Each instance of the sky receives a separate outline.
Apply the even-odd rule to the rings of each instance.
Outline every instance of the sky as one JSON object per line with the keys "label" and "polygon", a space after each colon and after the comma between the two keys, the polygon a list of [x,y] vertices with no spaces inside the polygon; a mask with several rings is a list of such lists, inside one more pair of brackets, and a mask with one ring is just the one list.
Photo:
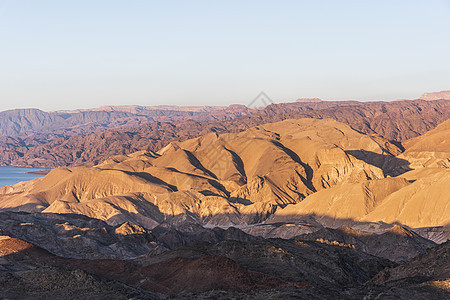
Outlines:
{"label": "sky", "polygon": [[380,100],[417,99],[422,93],[450,89],[450,0],[406,1],[398,0],[360,1],[332,0],[299,1],[229,0],[225,1],[77,0],[0,0],[0,110],[31,107],[48,111],[64,109],[91,108],[103,105],[227,105],[235,103],[248,104],[263,90],[274,102],[289,102],[299,98],[317,97],[326,100]]}

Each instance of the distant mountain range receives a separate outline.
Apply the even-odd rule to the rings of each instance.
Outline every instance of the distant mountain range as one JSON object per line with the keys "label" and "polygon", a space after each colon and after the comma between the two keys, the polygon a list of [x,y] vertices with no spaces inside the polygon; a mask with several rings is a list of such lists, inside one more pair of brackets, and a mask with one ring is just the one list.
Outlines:
{"label": "distant mountain range", "polygon": [[145,123],[159,121],[174,121],[187,119],[200,120],[224,120],[249,113],[249,109],[242,105],[233,105],[228,107],[217,107],[207,106],[193,107],[171,106],[104,106],[99,108],[91,109],[64,111],[45,112],[38,109],[19,109],[0,112],[0,135],[19,135],[42,134],[70,135],[94,132],[110,128],[123,127],[131,127],[140,125]]}
{"label": "distant mountain range", "polygon": [[0,137],[0,165],[28,166],[53,168],[58,166],[81,165],[91,166],[101,162],[113,155],[127,154],[140,150],[156,151],[173,141],[180,141],[213,132],[219,133],[243,131],[253,126],[287,119],[308,118],[330,118],[347,124],[356,130],[369,134],[378,134],[392,141],[400,142],[424,133],[450,117],[450,101],[446,100],[431,101],[415,100],[413,101],[378,102],[358,102],[354,101],[342,102],[304,102],[273,104],[263,109],[253,109],[238,105],[230,106],[226,108],[195,108],[190,111],[182,110],[166,110],[138,107],[104,108],[108,111],[59,112],[47,113],[37,110],[19,110],[0,113],[0,127],[3,133],[10,133]]}

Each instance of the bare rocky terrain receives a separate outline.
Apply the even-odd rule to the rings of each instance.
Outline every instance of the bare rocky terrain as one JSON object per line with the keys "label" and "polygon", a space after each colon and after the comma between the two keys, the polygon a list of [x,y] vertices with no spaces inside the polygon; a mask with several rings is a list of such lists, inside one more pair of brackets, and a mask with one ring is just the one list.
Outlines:
{"label": "bare rocky terrain", "polygon": [[[450,235],[450,162],[449,100],[378,102],[328,102],[317,99],[301,99],[295,103],[270,105],[264,109],[246,110],[240,107],[217,109],[186,108],[178,111],[175,119],[131,127],[113,128],[96,132],[98,128],[109,128],[115,121],[105,121],[106,125],[93,126],[91,133],[82,135],[40,130],[30,134],[29,146],[18,146],[23,136],[3,136],[2,160],[16,165],[56,167],[44,177],[0,188],[0,298],[40,299],[57,298],[167,299],[445,299],[450,297],[449,239]],[[98,113],[112,115],[155,113],[155,108],[129,107],[105,107],[90,111],[79,110],[64,113],[71,115]],[[173,112],[172,107],[158,107],[161,112]],[[198,119],[186,119],[185,112],[192,115],[199,114]],[[55,122],[43,113],[41,122]]]}
{"label": "bare rocky terrain", "polygon": [[[3,236],[0,240],[0,296],[8,298],[61,298],[164,299],[168,297],[179,299],[243,299],[260,298],[327,299],[331,298],[354,299],[384,297],[399,299],[423,298],[428,299],[445,299],[449,294],[448,263],[449,259],[448,242],[433,248],[405,263],[400,264],[362,252],[348,244],[313,241],[299,237],[292,239],[252,239],[241,241],[235,239],[195,242],[156,254],[150,253],[126,260],[68,258],[44,250],[49,244],[41,242],[43,248],[18,238]],[[90,235],[85,229],[81,236],[99,236],[99,232]],[[71,216],[63,216],[69,222],[73,222]],[[239,235],[237,229],[230,237]]]}

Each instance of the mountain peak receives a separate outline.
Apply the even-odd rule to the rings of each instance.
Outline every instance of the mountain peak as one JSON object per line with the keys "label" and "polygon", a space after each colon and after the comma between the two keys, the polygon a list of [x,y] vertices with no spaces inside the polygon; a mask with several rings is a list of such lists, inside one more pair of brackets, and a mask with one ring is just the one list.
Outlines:
{"label": "mountain peak", "polygon": [[300,98],[295,101],[295,102],[300,103],[304,103],[313,102],[311,103],[325,102],[325,101],[319,98]]}
{"label": "mountain peak", "polygon": [[435,92],[427,93],[422,94],[420,98],[421,99],[429,101],[436,100],[450,100],[450,90],[446,90],[446,91]]}

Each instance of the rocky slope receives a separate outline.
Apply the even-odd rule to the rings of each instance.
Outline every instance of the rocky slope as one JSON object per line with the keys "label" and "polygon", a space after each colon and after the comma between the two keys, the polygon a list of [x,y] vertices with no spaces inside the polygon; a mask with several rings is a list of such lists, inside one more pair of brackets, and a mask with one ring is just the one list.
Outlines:
{"label": "rocky slope", "polygon": [[301,202],[278,211],[271,217],[270,222],[276,222],[298,220],[302,220],[305,216],[316,215],[316,220],[322,224],[333,227],[347,225],[355,221],[364,222],[375,222],[382,221],[386,223],[393,223],[397,222],[412,227],[424,227],[446,225],[450,223],[450,211],[448,205],[450,199],[446,189],[450,183],[450,170],[443,168],[428,176],[419,179],[411,183],[403,178],[389,178],[373,181],[346,184],[320,191],[307,197]]}
{"label": "rocky slope", "polygon": [[54,298],[77,299],[81,298],[120,299],[224,299],[234,298],[243,299],[259,298],[326,299],[332,298],[353,299],[380,297],[387,295],[396,299],[406,299],[412,296],[429,299],[445,299],[449,292],[447,284],[449,276],[447,264],[435,264],[439,260],[447,261],[448,243],[430,250],[425,254],[404,264],[400,265],[366,254],[346,245],[330,244],[299,239],[263,239],[244,243],[236,241],[224,241],[216,243],[195,243],[156,255],[146,255],[134,260],[84,260],[56,256],[32,244],[19,239],[3,236],[0,242],[0,296],[11,298]]}
{"label": "rocky slope", "polygon": [[8,299],[131,299],[161,299],[158,295],[131,287],[119,282],[100,277],[86,272],[79,268],[71,267],[72,260],[58,257],[32,244],[19,239],[2,236],[0,240],[0,297]]}
{"label": "rocky slope", "polygon": [[297,238],[305,240],[311,240],[333,245],[348,246],[378,257],[382,257],[397,262],[405,262],[423,253],[428,249],[436,246],[436,243],[422,237],[410,230],[398,225],[396,225],[383,233],[372,233],[353,229],[349,227],[342,227],[335,229],[327,228],[323,228],[313,233],[300,235]]}
{"label": "rocky slope", "polygon": [[[355,299],[380,295],[384,292],[404,300],[412,293],[428,299],[444,299],[448,293],[448,249],[448,243],[424,252],[432,243],[418,238],[406,229],[397,227],[379,236],[343,228],[338,230],[323,229],[312,235],[306,235],[287,240],[256,238],[245,234],[238,229],[206,229],[195,223],[185,223],[177,228],[164,224],[151,231],[129,223],[125,223],[112,227],[98,220],[76,215],[9,213],[0,213],[0,297],[28,299],[37,298],[164,299],[168,297],[179,299],[242,298],[265,298],[328,299],[332,297]],[[422,255],[401,265],[364,253],[370,251],[383,255],[387,254],[386,245],[398,245],[393,251],[397,257],[401,253],[409,255],[423,247]],[[348,239],[340,243],[335,239]]]}
{"label": "rocky slope", "polygon": [[429,131],[423,135],[403,142],[403,146],[406,148],[405,152],[399,155],[399,159],[403,159],[408,161],[410,165],[410,168],[433,167],[441,167],[450,168],[450,141],[448,138],[450,135],[450,119],[438,125],[435,129]]}
{"label": "rocky slope", "polygon": [[[192,297],[192,293],[200,293],[212,290],[228,290],[245,293],[250,290],[256,291],[261,290],[291,288],[307,294],[316,289],[323,289],[323,295],[342,290],[342,286],[357,286],[366,281],[387,266],[395,266],[390,262],[346,248],[340,248],[313,242],[273,240],[263,240],[245,243],[234,241],[214,243],[193,244],[157,255],[148,256],[132,261],[70,259],[56,256],[23,240],[4,236],[0,241],[2,247],[0,263],[1,296],[56,297],[74,297],[69,293],[76,293],[77,297],[107,297],[111,296],[115,299],[123,299],[132,295],[137,298],[154,299],[167,296],[187,296]],[[280,272],[280,263],[286,272]]]}
{"label": "rocky slope", "polygon": [[450,291],[449,279],[450,277],[450,241],[447,242],[428,250],[424,253],[415,257],[414,259],[410,260],[406,263],[394,268],[389,268],[379,273],[372,281],[373,283],[380,284],[390,283],[402,280],[407,280],[416,279],[420,282],[432,280],[434,281],[441,280],[447,280],[446,286],[448,291]]}
{"label": "rocky slope", "polygon": [[82,259],[133,259],[143,255],[155,255],[171,249],[175,249],[193,242],[206,242],[211,243],[229,240],[245,242],[262,239],[246,234],[233,226],[227,229],[215,228],[205,228],[197,223],[186,222],[176,227],[166,223],[160,225],[150,230],[129,222],[119,224],[115,226],[111,226],[100,220],[74,214],[38,214],[4,212],[0,214],[0,235],[22,239],[42,248],[51,253],[62,257]]}
{"label": "rocky slope", "polygon": [[387,268],[381,272],[366,284],[365,293],[370,292],[371,295],[378,294],[387,298],[414,299],[448,299],[450,296],[450,242],[445,243],[430,249],[425,253],[409,261],[394,268]]}

